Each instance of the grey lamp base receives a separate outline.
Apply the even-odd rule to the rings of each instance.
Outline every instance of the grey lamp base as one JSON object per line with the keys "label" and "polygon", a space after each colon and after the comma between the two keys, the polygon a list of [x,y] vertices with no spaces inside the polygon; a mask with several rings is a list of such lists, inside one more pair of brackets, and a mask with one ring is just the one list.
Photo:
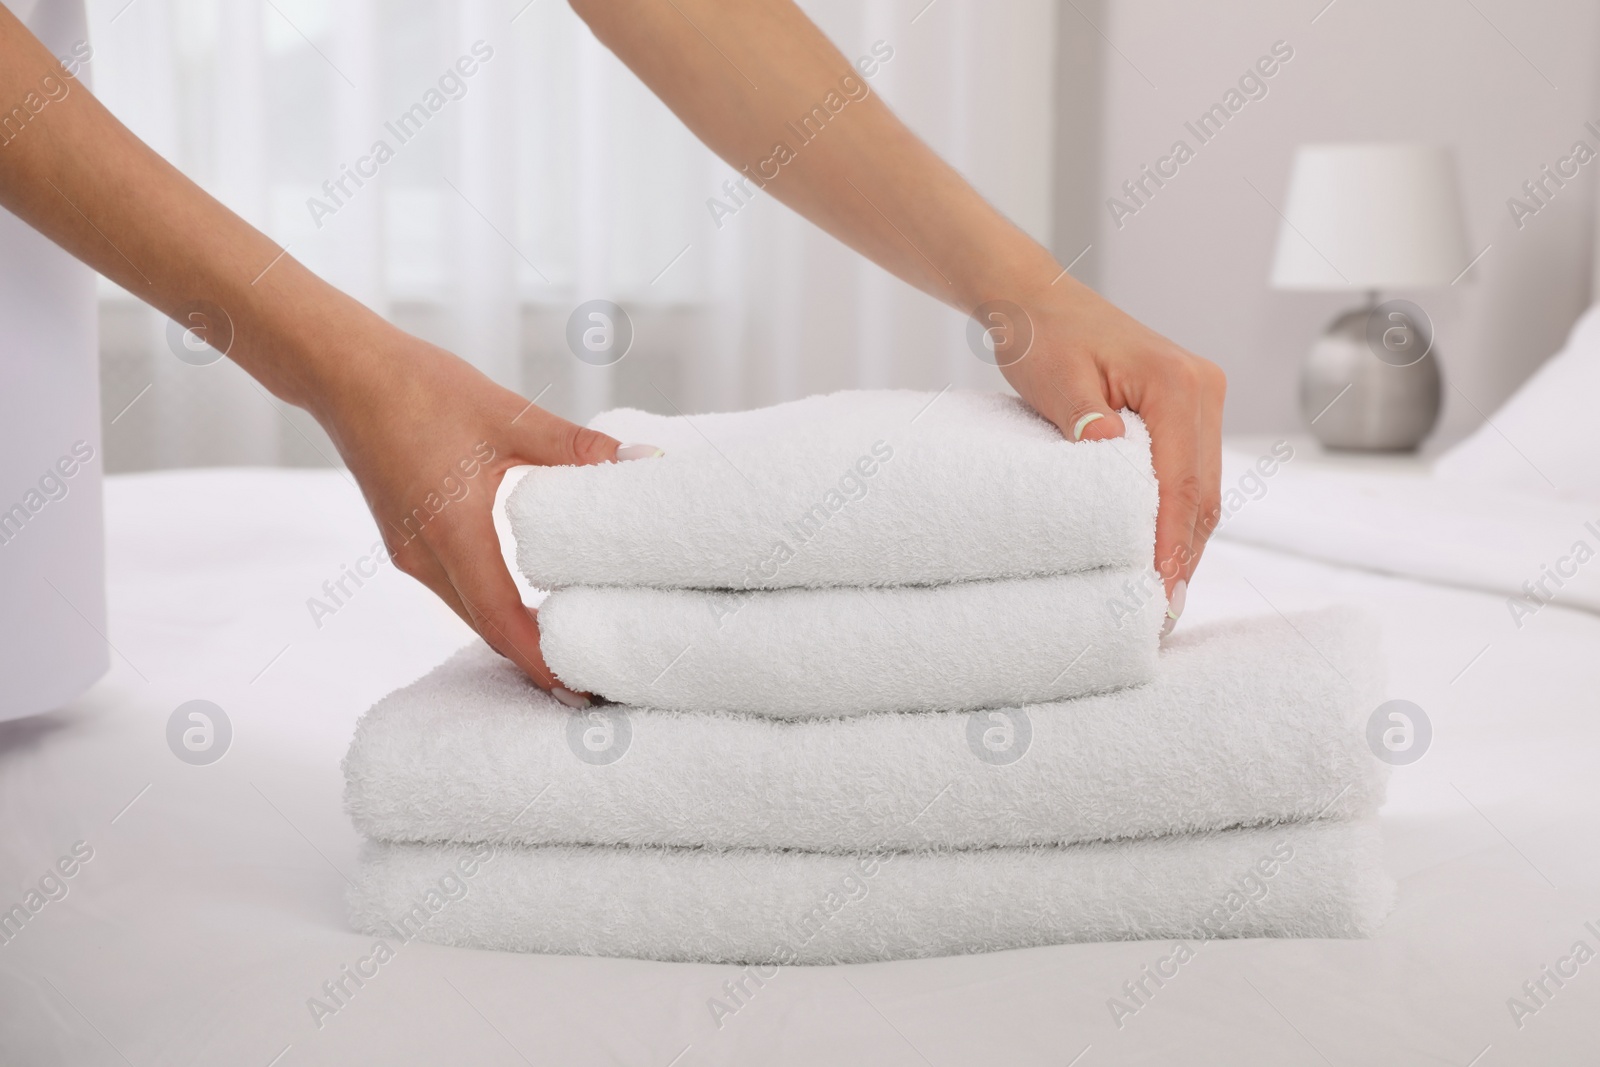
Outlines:
{"label": "grey lamp base", "polygon": [[1399,366],[1380,360],[1369,345],[1367,326],[1372,307],[1350,310],[1337,317],[1312,347],[1303,368],[1300,389],[1301,412],[1311,431],[1324,446],[1332,450],[1409,451],[1416,449],[1436,425],[1441,403],[1442,381],[1435,349],[1409,365]]}

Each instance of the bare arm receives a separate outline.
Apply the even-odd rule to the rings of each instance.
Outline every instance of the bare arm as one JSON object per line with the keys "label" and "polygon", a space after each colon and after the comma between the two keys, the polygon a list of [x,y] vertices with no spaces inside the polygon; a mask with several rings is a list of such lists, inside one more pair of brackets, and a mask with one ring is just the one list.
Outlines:
{"label": "bare arm", "polygon": [[[796,211],[907,282],[969,314],[988,301],[1008,301],[1026,310],[1034,331],[1032,349],[1012,363],[1001,348],[1002,370],[1024,399],[1071,438],[1115,437],[1124,431],[1116,410],[1125,406],[1143,415],[1151,430],[1161,493],[1156,560],[1170,590],[1190,577],[1216,519],[1220,496],[1220,421],[1225,384],[1219,369],[1148,330],[1072,279],[1047,251],[994,209],[892,114],[846,59],[790,0],[572,0],[572,5],[599,37],[717,153]],[[828,120],[797,128],[820,105]]]}
{"label": "bare arm", "polygon": [[232,331],[228,355],[277,396],[311,411],[331,435],[361,487],[397,566],[426,584],[493,646],[546,687],[556,686],[540,655],[537,625],[501,560],[491,518],[495,487],[511,465],[601,462],[617,457],[618,442],[535,409],[448,353],[410,337],[322,281],[150,150],[75,81],[7,9],[0,9],[0,107],[49,100],[0,143],[0,204],[130,292],[192,327],[187,314],[199,301],[221,309],[226,320],[203,323],[209,331]]}

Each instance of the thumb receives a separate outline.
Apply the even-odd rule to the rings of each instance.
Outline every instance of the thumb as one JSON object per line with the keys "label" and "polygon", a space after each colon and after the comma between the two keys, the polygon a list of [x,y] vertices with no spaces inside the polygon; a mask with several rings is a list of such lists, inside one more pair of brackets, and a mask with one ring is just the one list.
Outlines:
{"label": "thumb", "polygon": [[1070,362],[1064,372],[1051,380],[1056,402],[1050,410],[1042,413],[1054,423],[1068,440],[1102,440],[1120,437],[1125,433],[1125,426],[1119,413],[1106,400],[1100,375],[1092,363],[1086,360]]}
{"label": "thumb", "polygon": [[619,456],[620,443],[606,434],[572,422],[538,408],[533,408],[516,420],[514,442],[520,459],[536,465],[554,466],[590,465],[634,457],[626,454]]}

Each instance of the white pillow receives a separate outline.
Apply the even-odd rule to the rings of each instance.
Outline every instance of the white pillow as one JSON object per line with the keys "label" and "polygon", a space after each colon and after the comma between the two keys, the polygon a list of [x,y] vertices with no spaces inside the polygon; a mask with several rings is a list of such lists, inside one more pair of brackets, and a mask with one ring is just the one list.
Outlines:
{"label": "white pillow", "polygon": [[1447,480],[1493,485],[1565,497],[1600,501],[1600,303],[1590,307],[1575,324],[1563,348],[1543,364],[1479,429],[1437,459],[1434,474]]}

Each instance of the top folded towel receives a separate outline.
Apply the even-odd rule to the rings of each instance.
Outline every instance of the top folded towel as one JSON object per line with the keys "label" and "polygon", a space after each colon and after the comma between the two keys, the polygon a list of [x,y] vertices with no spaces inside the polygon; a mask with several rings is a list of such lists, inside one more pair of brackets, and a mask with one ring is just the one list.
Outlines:
{"label": "top folded towel", "polygon": [[1147,430],[1137,416],[1125,411],[1126,437],[1109,441],[1073,443],[1014,396],[953,390],[936,394],[897,390],[840,392],[746,412],[670,417],[625,408],[602,413],[590,425],[624,442],[648,442],[666,451],[662,459],[595,466],[533,468],[513,492],[507,505],[522,571],[533,585],[547,590],[582,585],[741,589],[923,584],[1060,574],[1104,567],[1147,566],[1152,556],[1157,495]]}

